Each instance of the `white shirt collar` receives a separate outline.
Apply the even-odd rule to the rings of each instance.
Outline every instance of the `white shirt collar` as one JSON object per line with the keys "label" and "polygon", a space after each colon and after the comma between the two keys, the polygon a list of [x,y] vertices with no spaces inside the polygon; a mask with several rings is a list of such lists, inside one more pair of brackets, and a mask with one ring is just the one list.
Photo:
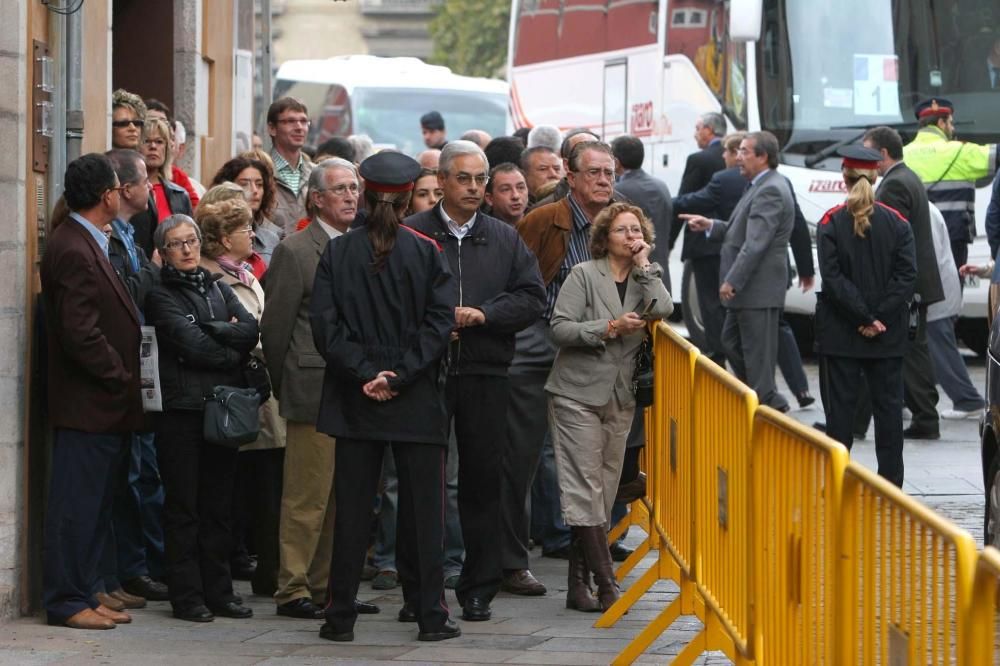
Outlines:
{"label": "white shirt collar", "polygon": [[344,233],[330,225],[317,216],[315,219],[319,224],[324,231],[329,235],[330,239],[333,239],[342,235]]}
{"label": "white shirt collar", "polygon": [[442,204],[439,208],[440,213],[450,232],[460,241],[470,232],[476,221],[478,213],[473,214],[469,221],[463,225],[459,225],[447,214]]}

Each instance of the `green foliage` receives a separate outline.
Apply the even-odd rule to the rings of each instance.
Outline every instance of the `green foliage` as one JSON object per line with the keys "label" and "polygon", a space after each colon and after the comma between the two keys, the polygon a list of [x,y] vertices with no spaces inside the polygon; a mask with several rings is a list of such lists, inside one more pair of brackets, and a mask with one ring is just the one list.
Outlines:
{"label": "green foliage", "polygon": [[428,26],[434,44],[431,59],[432,63],[448,66],[457,74],[485,77],[501,76],[506,62],[511,2],[503,0],[443,0],[436,10],[436,14]]}

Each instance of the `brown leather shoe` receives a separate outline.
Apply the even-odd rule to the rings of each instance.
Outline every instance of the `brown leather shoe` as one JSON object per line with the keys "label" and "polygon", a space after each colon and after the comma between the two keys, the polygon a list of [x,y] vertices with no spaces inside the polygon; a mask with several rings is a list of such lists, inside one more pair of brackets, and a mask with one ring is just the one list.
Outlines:
{"label": "brown leather shoe", "polygon": [[113,611],[120,612],[125,609],[125,605],[121,600],[117,599],[106,593],[102,592],[98,592],[94,596],[98,603]]}
{"label": "brown leather shoe", "polygon": [[505,572],[502,579],[501,589],[507,592],[518,595],[527,596],[538,596],[546,594],[546,588],[541,582],[536,579],[528,569]]}
{"label": "brown leather shoe", "polygon": [[66,620],[65,626],[76,629],[93,630],[101,630],[114,629],[116,625],[113,621],[99,614],[95,611],[88,608],[75,614]]}
{"label": "brown leather shoe", "polygon": [[[147,604],[147,600],[140,596],[130,594],[120,587],[119,589],[110,593],[110,596],[124,604],[124,609],[136,609],[145,608]],[[117,609],[111,608],[114,610],[119,610]]]}
{"label": "brown leather shoe", "polygon": [[127,613],[115,611],[103,605],[99,605],[95,611],[99,615],[110,620],[115,624],[127,624],[131,622],[131,618]]}

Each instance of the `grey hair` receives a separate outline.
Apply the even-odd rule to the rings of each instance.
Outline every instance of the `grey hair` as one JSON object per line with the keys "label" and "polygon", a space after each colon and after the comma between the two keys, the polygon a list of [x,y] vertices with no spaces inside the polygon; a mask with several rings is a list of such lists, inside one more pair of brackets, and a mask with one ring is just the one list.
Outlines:
{"label": "grey hair", "polygon": [[348,137],[347,139],[353,147],[355,159],[359,164],[369,157],[375,154],[375,150],[373,141],[370,136],[363,134],[356,134]]}
{"label": "grey hair", "polygon": [[527,137],[527,148],[532,148],[538,146],[550,147],[554,153],[559,151],[562,143],[562,133],[557,127],[550,125],[540,125],[531,129]]}
{"label": "grey hair", "polygon": [[357,167],[351,162],[342,158],[336,157],[330,157],[322,161],[315,165],[310,175],[307,186],[310,192],[316,190],[324,189],[325,183],[326,173],[331,170],[337,168],[341,168],[350,171],[357,181],[358,177]]}
{"label": "grey hair", "polygon": [[722,137],[726,134],[727,128],[725,117],[721,114],[716,112],[709,112],[704,114],[699,118],[703,126],[708,127],[712,131],[714,136]]}
{"label": "grey hair", "polygon": [[153,240],[155,248],[161,252],[165,252],[166,237],[168,232],[185,224],[192,226],[200,243],[202,239],[201,230],[194,220],[189,216],[181,214],[175,214],[168,217],[155,228]]}
{"label": "grey hair", "polygon": [[439,161],[439,172],[445,173],[449,173],[453,162],[457,157],[465,155],[474,155],[480,157],[486,170],[490,168],[488,160],[483,150],[476,144],[470,141],[464,140],[455,140],[447,143],[442,149]]}

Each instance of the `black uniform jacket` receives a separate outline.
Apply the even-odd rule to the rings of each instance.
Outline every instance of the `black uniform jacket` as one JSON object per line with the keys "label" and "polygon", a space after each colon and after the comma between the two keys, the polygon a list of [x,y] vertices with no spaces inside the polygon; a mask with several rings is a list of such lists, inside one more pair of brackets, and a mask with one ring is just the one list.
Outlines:
{"label": "black uniform jacket", "polygon": [[[371,440],[409,442],[447,445],[448,433],[443,394],[442,361],[454,323],[455,293],[452,278],[438,244],[408,227],[399,226],[394,247],[380,271],[373,271],[374,251],[363,225],[328,243],[317,268],[310,306],[310,320],[316,349],[327,360],[317,429],[332,436]],[[398,375],[388,383],[398,395],[383,403],[367,398],[361,387],[385,369]]]}
{"label": "black uniform jacket", "polygon": [[196,270],[205,275],[207,295],[203,295],[189,282],[183,279],[176,270],[166,267],[160,273],[160,284],[153,288],[146,300],[145,312],[148,323],[155,325],[159,350],[159,367],[164,410],[204,410],[204,398],[216,386],[246,387],[244,366],[259,339],[257,320],[242,305],[231,287],[201,267]]}
{"label": "black uniform jacket", "polygon": [[[871,226],[864,238],[854,235],[853,218],[844,204],[827,212],[818,226],[817,247],[822,285],[818,300],[815,320],[817,348],[821,354],[861,358],[903,357],[908,344],[909,304],[913,296],[916,279],[915,248],[913,234],[908,223],[894,210],[877,202],[870,218]],[[887,327],[886,332],[870,339],[858,333],[858,327],[872,324],[877,319]]]}
{"label": "black uniform jacket", "polygon": [[458,305],[480,309],[485,315],[484,325],[459,329],[459,339],[450,344],[448,370],[453,374],[480,374],[505,376],[514,354],[514,334],[539,319],[545,304],[545,293],[537,261],[513,227],[483,213],[478,213],[473,227],[461,242],[449,231],[439,204],[432,209],[409,217],[403,223],[437,241],[442,247],[454,278],[453,287]]}

